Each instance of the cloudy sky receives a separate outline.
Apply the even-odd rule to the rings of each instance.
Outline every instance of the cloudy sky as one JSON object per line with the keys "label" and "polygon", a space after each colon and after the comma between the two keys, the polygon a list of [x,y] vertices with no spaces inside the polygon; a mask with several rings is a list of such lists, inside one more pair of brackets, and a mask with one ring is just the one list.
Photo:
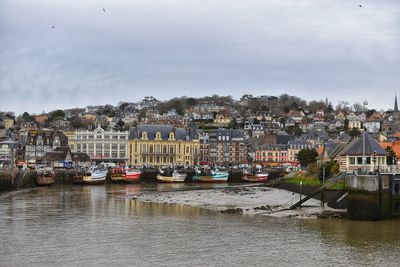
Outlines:
{"label": "cloudy sky", "polygon": [[0,110],[39,112],[62,108],[81,107],[92,104],[116,104],[120,101],[137,101],[150,94],[162,100],[177,96],[231,95],[236,98],[246,93],[257,95],[279,95],[285,93],[299,96],[307,100],[328,98],[335,105],[337,101],[360,102],[367,98],[370,108],[385,109],[392,108],[395,90],[400,89],[400,2],[396,0],[241,0],[64,0],[0,0]]}

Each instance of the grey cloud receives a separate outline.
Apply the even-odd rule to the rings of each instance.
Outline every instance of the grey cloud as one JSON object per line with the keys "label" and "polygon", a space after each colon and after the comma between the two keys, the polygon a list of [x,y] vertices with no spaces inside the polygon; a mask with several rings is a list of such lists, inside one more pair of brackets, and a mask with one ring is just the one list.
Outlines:
{"label": "grey cloud", "polygon": [[[61,1],[20,1],[2,0],[0,6],[0,60],[5,63],[0,66],[0,92],[4,100],[1,109],[33,112],[94,104],[116,103],[121,100],[136,101],[149,94],[164,99],[178,95],[198,96],[216,94],[228,94],[238,97],[244,93],[275,95],[285,93],[297,95],[308,100],[328,98],[334,102],[344,99],[353,102],[368,98],[371,107],[390,109],[400,73],[399,7],[396,1],[363,1],[363,9],[352,1],[331,0],[234,1],[211,0],[179,1]],[[24,106],[20,106],[20,98],[29,100]],[[100,11],[105,6],[106,12]]]}

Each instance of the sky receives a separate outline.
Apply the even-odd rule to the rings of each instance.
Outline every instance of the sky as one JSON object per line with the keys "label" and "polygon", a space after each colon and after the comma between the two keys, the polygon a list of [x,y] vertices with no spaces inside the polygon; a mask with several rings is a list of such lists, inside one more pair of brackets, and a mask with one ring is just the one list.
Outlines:
{"label": "sky", "polygon": [[39,113],[53,110],[99,104],[116,104],[120,101],[136,102],[150,95],[162,100],[183,96],[231,95],[238,100],[242,94],[263,95],[295,95],[309,101],[328,98],[335,106],[338,101],[357,102],[368,101],[368,108],[385,109],[393,108],[395,90],[400,90],[400,2],[396,0],[215,0],[65,0],[0,0],[0,111]]}

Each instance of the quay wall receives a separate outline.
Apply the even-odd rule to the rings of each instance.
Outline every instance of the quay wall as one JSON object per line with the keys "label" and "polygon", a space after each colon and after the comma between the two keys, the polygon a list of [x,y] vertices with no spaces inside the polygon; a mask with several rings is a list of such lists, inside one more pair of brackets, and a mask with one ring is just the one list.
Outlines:
{"label": "quay wall", "polygon": [[369,220],[373,221],[377,220],[388,219],[394,217],[392,206],[393,197],[390,190],[392,177],[389,175],[348,175],[345,181],[348,193],[347,218],[355,220]]}

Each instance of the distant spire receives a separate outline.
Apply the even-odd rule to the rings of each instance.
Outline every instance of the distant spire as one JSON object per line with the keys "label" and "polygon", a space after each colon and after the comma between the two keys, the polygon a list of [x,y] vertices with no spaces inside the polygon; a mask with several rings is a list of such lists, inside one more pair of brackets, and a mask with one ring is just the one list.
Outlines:
{"label": "distant spire", "polygon": [[395,93],[395,99],[394,112],[398,112],[399,111],[398,107],[397,98],[397,90]]}

